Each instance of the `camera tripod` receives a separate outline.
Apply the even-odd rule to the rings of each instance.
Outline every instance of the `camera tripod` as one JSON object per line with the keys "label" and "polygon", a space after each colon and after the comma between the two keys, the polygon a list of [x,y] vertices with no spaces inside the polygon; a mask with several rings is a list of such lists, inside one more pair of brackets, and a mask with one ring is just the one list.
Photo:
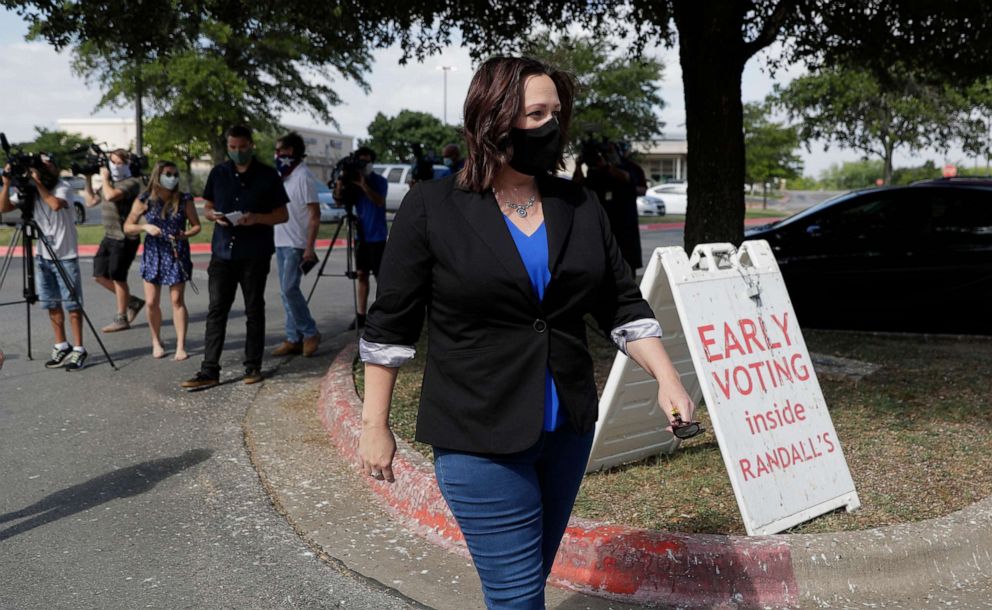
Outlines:
{"label": "camera tripod", "polygon": [[[313,284],[307,297],[307,303],[309,304],[320,278],[325,276],[344,277],[352,280],[353,296],[353,307],[356,322],[355,326],[356,336],[360,335],[361,329],[357,323],[357,306],[358,302],[356,281],[359,276],[354,266],[353,246],[355,234],[361,235],[360,225],[357,218],[354,214],[352,205],[348,205],[344,216],[339,219],[338,224],[323,257]],[[346,269],[343,274],[325,273],[325,269],[334,246],[343,228],[345,229],[346,239]]]}
{"label": "camera tripod", "polygon": [[31,306],[39,300],[35,285],[33,241],[39,241],[54,264],[62,281],[69,289],[71,300],[77,304],[80,312],[112,368],[118,370],[108,351],[85,311],[79,298],[78,288],[69,276],[64,266],[38,225],[34,220],[21,218],[15,228],[2,263],[0,263],[0,290],[2,288],[12,263],[16,246],[21,242],[22,248],[22,291],[23,299],[1,303],[0,306],[16,305],[22,303],[26,303],[27,357],[32,361]]}

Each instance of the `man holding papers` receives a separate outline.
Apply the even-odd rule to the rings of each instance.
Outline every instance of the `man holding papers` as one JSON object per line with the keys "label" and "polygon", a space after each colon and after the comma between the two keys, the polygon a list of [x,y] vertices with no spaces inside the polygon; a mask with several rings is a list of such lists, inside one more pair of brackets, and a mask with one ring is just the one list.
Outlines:
{"label": "man holding papers", "polygon": [[183,388],[194,390],[205,389],[219,384],[220,364],[229,313],[240,285],[245,305],[246,331],[243,380],[247,385],[262,381],[261,365],[265,338],[264,292],[274,248],[273,226],[289,219],[286,205],[289,200],[278,172],[254,158],[254,143],[251,130],[243,126],[236,126],[227,131],[228,161],[213,167],[204,189],[204,217],[216,223],[211,246],[212,254],[208,270],[209,282],[209,306],[206,324],[204,357],[199,373],[181,384]]}

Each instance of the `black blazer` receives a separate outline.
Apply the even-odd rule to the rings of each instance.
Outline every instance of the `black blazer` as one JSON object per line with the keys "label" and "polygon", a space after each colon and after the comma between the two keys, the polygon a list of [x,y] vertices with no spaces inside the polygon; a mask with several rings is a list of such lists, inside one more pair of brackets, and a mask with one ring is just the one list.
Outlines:
{"label": "black blazer", "polygon": [[543,428],[545,370],[550,368],[558,390],[560,405],[574,429],[585,434],[593,429],[598,415],[598,402],[583,317],[590,312],[605,333],[626,322],[655,317],[631,277],[613,237],[603,208],[592,193],[566,180],[548,177],[539,181],[548,239],[551,280],[540,303],[491,189],[482,194],[463,189],[451,177],[417,184],[404,198],[387,240],[375,301],[368,314],[364,340],[378,343],[412,345],[418,341],[426,311],[429,319],[427,360],[415,437],[420,441],[448,449],[499,454],[521,451],[535,444]]}

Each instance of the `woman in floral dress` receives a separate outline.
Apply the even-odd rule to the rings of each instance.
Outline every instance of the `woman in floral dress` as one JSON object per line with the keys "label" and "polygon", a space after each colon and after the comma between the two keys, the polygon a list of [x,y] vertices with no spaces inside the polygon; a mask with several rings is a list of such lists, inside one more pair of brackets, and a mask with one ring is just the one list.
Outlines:
{"label": "woman in floral dress", "polygon": [[[128,234],[136,235],[145,232],[144,248],[140,269],[144,284],[146,311],[152,338],[153,356],[158,359],[166,355],[160,336],[162,316],[160,301],[162,285],[169,288],[177,340],[174,361],[189,358],[184,345],[188,323],[188,314],[184,300],[185,284],[191,278],[192,268],[188,239],[201,231],[200,223],[191,194],[179,191],[179,170],[173,162],[159,161],[152,172],[147,189],[135,200],[124,227]],[[138,223],[144,215],[144,224]]]}

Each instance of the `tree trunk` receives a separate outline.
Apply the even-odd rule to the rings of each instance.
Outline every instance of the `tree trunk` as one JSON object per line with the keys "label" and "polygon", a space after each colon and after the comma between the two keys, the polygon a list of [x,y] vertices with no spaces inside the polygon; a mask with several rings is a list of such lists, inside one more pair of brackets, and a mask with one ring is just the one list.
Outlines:
{"label": "tree trunk", "polygon": [[140,158],[143,154],[143,84],[139,66],[136,78],[135,87],[135,121],[136,125],[135,148],[135,152]]}
{"label": "tree trunk", "polygon": [[685,95],[689,184],[684,246],[688,253],[700,243],[727,242],[737,245],[743,240],[745,157],[741,88],[743,68],[747,58],[742,36],[743,20],[742,4],[736,0],[715,0],[708,2],[685,0],[675,2],[675,19],[679,34],[680,59]]}
{"label": "tree trunk", "polygon": [[893,145],[891,141],[887,140],[884,144],[884,165],[883,174],[884,184],[887,186],[891,185],[893,174]]}

